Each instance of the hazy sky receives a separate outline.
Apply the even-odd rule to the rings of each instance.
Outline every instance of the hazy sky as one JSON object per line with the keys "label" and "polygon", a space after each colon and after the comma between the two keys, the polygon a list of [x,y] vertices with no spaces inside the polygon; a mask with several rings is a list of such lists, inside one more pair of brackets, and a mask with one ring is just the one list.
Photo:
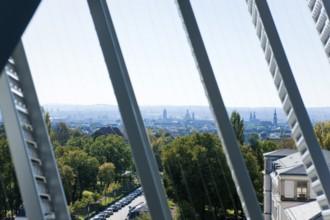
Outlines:
{"label": "hazy sky", "polygon": [[[86,0],[43,0],[37,12],[24,35],[23,40],[41,104],[57,103],[68,104],[116,104],[110,81],[89,11]],[[208,105],[183,27],[174,0],[112,0],[108,3],[139,104],[144,105]],[[191,0],[192,3],[225,104],[234,107],[269,107],[281,105],[250,17],[245,0]],[[297,82],[306,105],[310,107],[330,106],[329,92],[330,68],[306,2],[302,0],[270,0],[269,4]]]}

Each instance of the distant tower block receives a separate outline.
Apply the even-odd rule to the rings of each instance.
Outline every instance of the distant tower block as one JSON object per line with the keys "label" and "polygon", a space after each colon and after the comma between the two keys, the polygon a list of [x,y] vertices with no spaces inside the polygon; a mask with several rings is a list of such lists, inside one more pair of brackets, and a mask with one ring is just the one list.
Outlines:
{"label": "distant tower block", "polygon": [[277,119],[277,115],[276,110],[275,108],[273,119],[273,126],[277,127],[278,126]]}
{"label": "distant tower block", "polygon": [[250,113],[249,121],[252,121],[252,113]]}
{"label": "distant tower block", "polygon": [[195,120],[195,115],[196,114],[192,113],[192,120]]}
{"label": "distant tower block", "polygon": [[167,110],[165,108],[163,111],[163,119],[166,120],[167,120]]}
{"label": "distant tower block", "polygon": [[253,115],[253,120],[256,120],[256,114],[254,110]]}

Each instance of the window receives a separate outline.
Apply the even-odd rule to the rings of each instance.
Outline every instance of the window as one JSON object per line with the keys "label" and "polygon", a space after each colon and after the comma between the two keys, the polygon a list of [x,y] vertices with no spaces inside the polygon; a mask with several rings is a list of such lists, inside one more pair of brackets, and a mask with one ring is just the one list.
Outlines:
{"label": "window", "polygon": [[284,191],[284,197],[287,198],[294,198],[294,181],[290,180],[286,180],[285,182]]}
{"label": "window", "polygon": [[299,199],[303,199],[307,198],[307,181],[298,181],[297,184],[297,198]]}

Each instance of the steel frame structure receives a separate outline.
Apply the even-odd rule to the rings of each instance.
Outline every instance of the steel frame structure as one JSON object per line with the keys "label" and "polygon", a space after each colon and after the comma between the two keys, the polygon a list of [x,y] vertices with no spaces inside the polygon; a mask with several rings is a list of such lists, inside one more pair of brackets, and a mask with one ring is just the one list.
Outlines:
{"label": "steel frame structure", "polygon": [[188,38],[196,64],[200,74],[202,83],[215,120],[217,125],[218,134],[223,146],[229,167],[230,167],[233,179],[235,183],[237,192],[240,198],[242,206],[248,219],[260,220],[262,219],[261,210],[258,203],[254,189],[243,158],[234,132],[227,113],[215,76],[202,39],[194,13],[189,0],[177,0],[178,10],[183,22]]}
{"label": "steel frame structure", "polygon": [[328,59],[330,62],[330,22],[329,18],[330,12],[330,1],[326,0],[307,0],[307,4],[309,8],[311,11],[312,17],[316,25],[316,28],[320,36],[320,39],[325,52]]}
{"label": "steel frame structure", "polygon": [[17,44],[20,40],[23,33],[30,21],[35,12],[40,4],[41,0],[31,0],[27,1],[15,0],[3,0],[0,4],[0,26],[1,30],[0,41],[0,74]]}
{"label": "steel frame structure", "polygon": [[[0,42],[0,103],[11,151],[20,188],[24,201],[31,201],[25,203],[26,210],[30,219],[70,219],[55,160],[34,87],[22,44],[19,40],[41,0],[24,1],[10,0],[1,3],[0,12],[0,27],[4,30]],[[246,0],[258,36],[282,103],[295,140],[314,190],[324,218],[330,219],[330,174],[321,151],[287,59],[266,0]],[[153,219],[171,219],[165,193],[160,178],[154,156],[152,152],[119,44],[107,5],[106,0],[88,0],[89,5],[109,73],[132,149],[137,168],[151,213]],[[225,149],[228,162],[244,209],[248,217],[252,219],[261,219],[261,214],[251,182],[249,177],[224,105],[192,8],[189,0],[176,0],[193,52],[213,114],[218,126],[219,135]],[[330,58],[330,0],[307,0],[310,9],[326,53]],[[264,213],[265,219],[269,219],[270,213]],[[6,63],[12,70],[5,68]],[[12,54],[14,59],[8,58]],[[18,45],[14,52],[17,41]]]}
{"label": "steel frame structure", "polygon": [[161,182],[157,164],[154,154],[153,154],[142,118],[134,93],[126,66],[117,37],[108,6],[106,0],[88,0],[89,6],[101,47],[112,84],[117,100],[120,112],[123,120],[135,161],[136,168],[140,177],[150,212],[153,219],[166,220],[171,218],[168,204],[163,186]]}
{"label": "steel frame structure", "polygon": [[[307,174],[311,181],[311,185],[314,191],[317,195],[317,200],[321,208],[324,219],[330,219],[330,208],[329,204],[330,194],[330,175],[329,170],[321,149],[318,143],[311,123],[307,112],[300,94],[278,33],[269,8],[266,0],[246,0],[249,11],[252,17],[252,22],[255,26],[257,35],[261,43],[261,47],[264,51],[266,60],[268,64],[285,113],[287,117],[288,123],[292,130],[294,140],[301,155]],[[270,213],[265,213],[265,219],[270,219]]]}
{"label": "steel frame structure", "polygon": [[0,76],[0,106],[9,143],[10,150],[14,165],[17,178],[25,209],[29,219],[61,219],[66,220],[70,218],[65,197],[52,146],[50,142],[48,131],[44,119],[38,100],[22,42],[19,42],[16,47],[3,72]]}

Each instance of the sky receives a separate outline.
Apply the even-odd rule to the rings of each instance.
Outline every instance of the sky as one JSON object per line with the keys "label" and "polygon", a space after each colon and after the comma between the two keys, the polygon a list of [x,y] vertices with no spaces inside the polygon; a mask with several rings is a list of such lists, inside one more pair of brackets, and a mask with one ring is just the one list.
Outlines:
{"label": "sky", "polygon": [[[175,0],[110,0],[108,4],[128,70],[139,105],[181,106],[208,105],[207,101],[176,4]],[[23,36],[23,41],[39,98],[40,104],[117,104],[86,0],[43,0],[38,10]],[[245,0],[191,0],[195,14],[225,105],[229,107],[281,107],[280,102],[249,13]],[[269,0],[268,2],[288,58],[306,107],[319,107],[330,106],[329,92],[330,72],[329,63],[324,52],[306,1],[296,0]]]}

